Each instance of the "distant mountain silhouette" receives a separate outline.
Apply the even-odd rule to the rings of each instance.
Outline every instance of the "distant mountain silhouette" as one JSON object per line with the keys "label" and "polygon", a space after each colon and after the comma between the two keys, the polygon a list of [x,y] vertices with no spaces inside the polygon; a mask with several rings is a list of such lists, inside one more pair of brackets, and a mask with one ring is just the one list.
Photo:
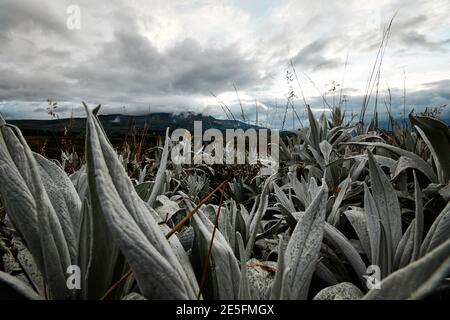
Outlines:
{"label": "distant mountain silhouette", "polygon": [[[125,115],[121,114],[99,115],[98,117],[104,128],[108,134],[119,135],[125,135],[131,130],[141,131],[145,129],[151,134],[161,134],[169,127],[171,131],[177,128],[183,128],[192,132],[194,128],[194,121],[202,121],[202,130],[213,128],[221,130],[230,129],[236,129],[240,128],[245,130],[249,128],[257,129],[261,127],[239,121],[217,119],[211,116],[205,116],[201,114],[187,113],[174,114],[160,112],[162,113],[153,113],[145,115]],[[18,126],[24,132],[56,133],[68,130],[73,134],[84,133],[86,124],[86,118],[66,118],[62,119],[36,120],[9,120],[8,123]]]}

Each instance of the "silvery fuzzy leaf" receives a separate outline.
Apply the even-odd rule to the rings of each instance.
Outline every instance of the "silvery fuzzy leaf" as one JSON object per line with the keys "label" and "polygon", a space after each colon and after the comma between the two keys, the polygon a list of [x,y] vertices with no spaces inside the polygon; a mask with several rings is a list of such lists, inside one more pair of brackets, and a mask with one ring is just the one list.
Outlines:
{"label": "silvery fuzzy leaf", "polygon": [[360,289],[353,284],[348,282],[344,282],[322,289],[312,300],[358,300],[362,298],[363,294]]}
{"label": "silvery fuzzy leaf", "polygon": [[335,200],[330,214],[327,219],[327,222],[333,225],[337,225],[339,221],[339,210],[342,202],[350,186],[351,182],[351,178],[349,177],[348,177],[340,183],[339,188],[339,192]]}
{"label": "silvery fuzzy leaf", "polygon": [[283,223],[283,219],[278,219],[277,221],[264,231],[262,233],[258,234],[255,240],[257,241],[261,239],[271,237],[276,234],[278,230],[282,224]]}
{"label": "silvery fuzzy leaf", "polygon": [[[13,255],[9,253],[5,254],[4,253],[1,257],[2,267],[3,271],[9,274],[21,272],[21,268],[19,264]],[[17,277],[21,279],[18,279],[24,282],[29,282],[24,275],[20,273]]]}
{"label": "silvery fuzzy leaf", "polygon": [[366,164],[366,159],[360,159],[362,160],[357,160],[350,170],[350,176],[352,180],[353,181],[357,181],[359,178],[362,172],[365,168]]}
{"label": "silvery fuzzy leaf", "polygon": [[147,181],[140,184],[135,185],[135,189],[140,198],[144,201],[148,201],[154,182]]}
{"label": "silvery fuzzy leaf", "polygon": [[419,156],[414,153],[405,150],[395,146],[390,145],[385,143],[375,142],[347,142],[342,145],[355,145],[368,146],[386,149],[400,156],[403,156],[409,158],[414,161],[417,170],[421,171],[424,174],[431,179],[431,182],[437,182],[438,178],[430,165],[424,160]]}
{"label": "silvery fuzzy leaf", "polygon": [[439,181],[442,183],[447,183],[450,179],[450,154],[448,151],[450,148],[450,135],[448,126],[441,121],[428,117],[415,117],[410,114],[410,120],[413,125],[427,145],[431,152],[438,169]]}
{"label": "silvery fuzzy leaf", "polygon": [[151,193],[147,202],[152,208],[155,203],[157,196],[161,194],[164,186],[167,163],[169,154],[169,145],[171,142],[169,136],[169,128],[167,128],[166,133],[164,148],[162,153],[160,162],[159,166],[152,189]]}
{"label": "silvery fuzzy leaf", "polygon": [[328,134],[328,124],[325,112],[322,112],[319,119],[320,127],[320,141],[327,141],[325,140]]}
{"label": "silvery fuzzy leaf", "polygon": [[[353,153],[349,147],[350,144],[346,145],[346,152],[344,157],[340,157],[330,162],[327,166],[340,166],[350,162],[351,164],[354,160],[355,165],[364,160],[368,160],[367,154],[350,155]],[[394,169],[397,161],[389,157],[377,154],[374,154],[375,159],[380,166],[388,168],[392,171]]]}
{"label": "silvery fuzzy leaf", "polygon": [[404,234],[395,252],[393,266],[393,270],[396,270],[405,267],[412,259],[415,243],[415,237],[416,219],[413,219]]}
{"label": "silvery fuzzy leaf", "polygon": [[347,258],[343,256],[339,248],[331,248],[335,245],[328,240],[324,241],[320,249],[320,262],[333,274],[333,279],[328,279],[335,281],[333,282],[326,281],[332,285],[342,282],[350,281],[351,277],[350,276],[349,270],[347,270],[348,265]]}
{"label": "silvery fuzzy leaf", "polygon": [[92,206],[94,212],[101,212],[107,224],[110,231],[133,271],[141,291],[147,298],[170,299],[187,299],[196,297],[196,289],[192,285],[164,235],[154,219],[151,208],[139,198],[132,183],[128,177],[114,150],[104,134],[103,130],[95,116],[85,106],[87,113],[87,130],[86,155]]}
{"label": "silvery fuzzy leaf", "polygon": [[324,160],[325,160],[325,164],[326,164],[330,163],[330,159],[332,150],[332,146],[331,145],[328,141],[324,140],[320,142],[319,146]]}
{"label": "silvery fuzzy leaf", "polygon": [[330,128],[330,129],[327,134],[327,138],[325,138],[329,141],[334,141],[338,135],[342,134],[343,132],[347,132],[348,130],[348,128],[344,126],[335,126],[337,127]]}
{"label": "silvery fuzzy leaf", "polygon": [[412,255],[411,262],[418,259],[420,255],[420,250],[422,242],[424,226],[423,200],[422,192],[420,188],[416,174],[415,170],[413,173],[414,178],[415,194],[415,219],[416,223],[415,224],[414,237],[415,241]]}
{"label": "silvery fuzzy leaf", "polygon": [[[213,204],[206,204],[208,205],[203,205],[201,208],[202,213],[213,223],[215,223],[218,206]],[[193,207],[188,210],[191,211],[195,208]],[[223,235],[223,232],[222,233]]]}
{"label": "silvery fuzzy leaf", "polygon": [[[262,188],[262,192],[259,198],[259,203],[254,215],[251,220],[249,230],[249,235],[247,244],[246,249],[246,256],[247,260],[250,259],[252,253],[258,230],[259,225],[261,220],[267,209],[268,203],[268,195],[269,189],[272,184],[274,176],[271,176],[266,179]],[[275,188],[275,184],[274,185]]]}
{"label": "silvery fuzzy leaf", "polygon": [[363,182],[357,181],[353,181],[350,186],[348,191],[347,192],[345,198],[344,196],[344,200],[349,200],[359,196],[363,191],[364,190],[363,186]]}
{"label": "silvery fuzzy leaf", "polygon": [[315,269],[322,241],[326,210],[326,203],[328,190],[325,181],[322,181],[322,186],[320,191],[303,214],[300,217],[288,243],[285,254],[285,269],[281,271],[283,274],[283,287],[282,298],[289,299],[306,299],[308,292],[311,279]]}
{"label": "silvery fuzzy leaf", "polygon": [[83,199],[80,215],[80,227],[78,233],[78,240],[79,238],[77,264],[81,271],[81,292],[79,292],[79,298],[86,299],[99,299],[109,288],[115,280],[114,275],[116,268],[120,269],[119,261],[123,263],[120,258],[119,249],[113,238],[100,211],[94,210],[90,202],[89,182],[85,163],[79,170],[71,175],[70,178],[81,199]]}
{"label": "silvery fuzzy leaf", "polygon": [[415,169],[420,171],[423,173],[431,180],[432,182],[435,177],[428,174],[428,172],[423,172],[421,168],[422,163],[418,163],[416,159],[408,158],[410,157],[401,156],[398,160],[395,166],[395,168],[392,175],[392,178],[395,179],[403,172],[408,169]]}
{"label": "silvery fuzzy leaf", "polygon": [[167,196],[163,195],[160,195],[155,199],[162,205],[155,208],[156,211],[164,221],[167,221],[171,219],[174,215],[182,210],[179,206],[177,202],[170,200]]}
{"label": "silvery fuzzy leaf", "polygon": [[[399,162],[389,157],[378,155],[373,154],[374,157],[376,161],[379,165],[380,167],[384,167],[388,168],[392,175],[393,174],[394,174],[396,168]],[[367,155],[363,155],[366,160],[368,160],[368,156]]]}
{"label": "silvery fuzzy leaf", "polygon": [[319,278],[327,283],[327,284],[334,285],[338,283],[338,281],[336,277],[332,271],[321,261],[318,262],[318,263],[314,274]]}
{"label": "silvery fuzzy leaf", "polygon": [[40,295],[44,295],[44,283],[42,275],[37,266],[35,260],[25,245],[18,239],[14,237],[13,242],[14,246],[17,251],[17,260],[27,277],[32,284],[36,289]]}
{"label": "silvery fuzzy leaf", "polygon": [[235,251],[236,233],[236,210],[233,210],[233,208],[237,208],[232,206],[230,211],[228,206],[223,205],[221,209],[221,213],[219,217],[218,227],[229,244],[233,251]]}
{"label": "silvery fuzzy leaf", "polygon": [[308,105],[307,107],[309,123],[309,132],[308,136],[311,143],[311,147],[317,151],[321,149],[319,149],[319,144],[321,140],[320,137],[320,127],[318,122],[316,118],[312,112],[310,107]]}
{"label": "silvery fuzzy leaf", "polygon": [[313,165],[308,165],[304,168],[307,170],[307,176],[306,176],[308,180],[313,179],[318,179],[320,180],[323,176],[323,171],[319,168]]}
{"label": "silvery fuzzy leaf", "polygon": [[64,236],[68,244],[71,257],[71,261],[76,261],[78,246],[78,234],[80,229],[81,217],[80,219],[81,202],[77,192],[71,181],[63,170],[54,163],[48,160],[39,154],[33,153],[35,159],[39,165],[40,174],[44,187],[52,205],[57,215],[63,230]]}
{"label": "silvery fuzzy leaf", "polygon": [[[25,241],[48,285],[52,298],[66,299],[70,297],[65,281],[66,268],[72,264],[69,248],[77,246],[70,239],[66,239],[58,215],[52,205],[43,183],[38,164],[20,131],[16,126],[0,126],[0,180],[10,182],[0,184],[0,193],[10,218],[14,225],[21,233]],[[71,221],[69,215],[63,221]],[[60,216],[67,212],[59,212]]]}
{"label": "silvery fuzzy leaf", "polygon": [[190,226],[184,228],[176,234],[185,251],[187,251],[190,249],[191,249],[194,239],[194,231],[192,227]]}
{"label": "silvery fuzzy leaf", "polygon": [[370,139],[374,139],[379,140],[382,142],[385,142],[383,138],[376,134],[362,134],[354,137],[349,141],[354,142],[358,142],[365,141]]}
{"label": "silvery fuzzy leaf", "polygon": [[121,299],[124,300],[148,300],[145,297],[140,294],[135,292],[132,292],[130,293]]}
{"label": "silvery fuzzy leaf", "polygon": [[[362,283],[366,283],[363,277],[366,273],[366,267],[358,252],[351,242],[337,229],[329,223],[325,222],[324,227],[324,238],[332,244],[341,251],[355,271],[359,278]],[[292,217],[297,220],[305,213],[301,212],[296,212],[298,213],[293,213]]]}
{"label": "silvery fuzzy leaf", "polygon": [[363,209],[356,208],[351,208],[350,210],[346,210],[344,213],[347,218],[355,231],[360,241],[363,251],[369,259],[371,256],[371,249],[369,233],[368,231],[366,217]]}
{"label": "silvery fuzzy leaf", "polygon": [[446,185],[441,188],[440,187],[439,193],[443,198],[446,201],[450,201],[450,183],[447,183]]}
{"label": "silvery fuzzy leaf", "polygon": [[450,272],[450,239],[434,249],[418,260],[391,274],[380,283],[380,289],[372,289],[365,295],[363,299],[370,300],[392,300],[415,299],[423,299],[435,289]]}
{"label": "silvery fuzzy leaf", "polygon": [[421,246],[420,255],[422,256],[450,238],[450,201],[442,211],[436,219],[430,228]]}
{"label": "silvery fuzzy leaf", "polygon": [[0,271],[0,300],[16,300],[20,299],[33,300],[43,300],[43,298],[33,291],[30,287],[20,280],[13,276],[4,272]]}
{"label": "silvery fuzzy leaf", "polygon": [[285,254],[288,243],[287,239],[279,236],[280,241],[279,242],[278,249],[277,272],[275,273],[275,277],[271,288],[270,297],[271,300],[278,300],[282,299],[283,295],[284,285],[283,281],[284,279],[284,270],[286,269],[285,260]]}
{"label": "silvery fuzzy leaf", "polygon": [[[286,145],[283,140],[284,139],[279,139],[279,145],[280,151],[279,149],[280,159],[283,160],[287,161],[292,159],[292,153],[288,147]],[[303,136],[305,141],[306,138],[307,140],[306,134],[299,130],[299,131],[295,133],[299,136]]]}
{"label": "silvery fuzzy leaf", "polygon": [[68,176],[69,177],[79,196],[80,200],[85,198],[88,193],[88,182],[86,170],[86,166],[84,163],[81,168],[77,171]]}
{"label": "silvery fuzzy leaf", "polygon": [[[77,264],[80,268],[82,277],[81,282],[81,297],[84,299],[94,298],[93,299],[99,298],[102,293],[106,292],[107,288],[111,283],[112,271],[110,272],[111,276],[102,284],[102,280],[106,278],[104,274],[109,274],[102,265],[97,270],[91,271],[95,268],[94,257],[99,257],[94,253],[94,220],[92,212],[92,208],[90,204],[89,199],[85,196],[81,210],[81,224],[79,236],[78,256],[78,260]],[[89,274],[92,274],[90,283],[89,280]],[[98,244],[97,242],[95,248],[98,249],[99,242]],[[93,294],[94,289],[99,293]],[[104,246],[101,251],[106,251]],[[101,273],[96,275],[95,272]],[[112,252],[108,252],[110,256]]]}
{"label": "silvery fuzzy leaf", "polygon": [[317,184],[317,180],[313,177],[311,177],[309,181],[308,188],[308,192],[310,200],[310,204],[313,200],[313,199],[317,197],[321,190],[321,187]]}
{"label": "silvery fuzzy leaf", "polygon": [[233,210],[237,210],[236,211],[235,227],[236,231],[240,233],[243,239],[244,243],[246,243],[248,239],[248,233],[250,225],[249,223],[247,224],[248,219],[249,221],[249,216],[247,211],[243,205],[240,205],[238,210],[235,206],[235,202],[233,200]]}
{"label": "silvery fuzzy leaf", "polygon": [[339,145],[343,142],[349,140],[352,136],[352,135],[349,129],[344,129],[340,135],[337,131],[329,140],[334,148],[339,148]]}
{"label": "silvery fuzzy leaf", "polygon": [[236,240],[238,248],[241,268],[239,288],[239,300],[249,300],[251,296],[250,297],[249,280],[247,274],[247,261],[245,253],[245,248],[243,239],[240,233],[236,231]]}
{"label": "silvery fuzzy leaf", "polygon": [[372,190],[372,194],[380,217],[381,224],[386,232],[388,255],[388,267],[387,271],[389,274],[392,270],[392,265],[395,252],[402,236],[401,212],[397,196],[394,188],[388,179],[385,174],[377,164],[370,150],[367,150],[369,159],[369,167]]}
{"label": "silvery fuzzy leaf", "polygon": [[308,197],[308,191],[307,184],[302,175],[301,180],[300,182],[294,173],[288,173],[289,181],[290,181],[290,185],[294,191],[295,194],[305,208],[309,205],[310,201]]}
{"label": "silvery fuzzy leaf", "polygon": [[310,146],[310,150],[313,155],[316,162],[320,167],[321,168],[325,168],[327,163],[326,163],[324,158],[319,154],[319,150],[318,152],[317,150]]}
{"label": "silvery fuzzy leaf", "polygon": [[[168,239],[170,245],[174,254],[177,258],[183,268],[183,270],[187,277],[187,281],[189,282],[191,287],[198,291],[198,285],[194,271],[188,255],[186,252],[187,251],[184,247],[178,236],[177,232],[177,236],[173,236]],[[148,205],[151,214],[162,231],[166,236],[172,229],[164,222],[156,211],[152,210]],[[192,245],[194,234],[192,226],[187,226],[184,230],[192,230],[191,235],[192,235],[191,244]]]}
{"label": "silvery fuzzy leaf", "polygon": [[291,200],[288,198],[283,190],[275,184],[273,184],[275,195],[278,201],[285,210],[289,212],[293,212],[296,211],[296,210]]}
{"label": "silvery fuzzy leaf", "polygon": [[366,267],[358,252],[347,238],[337,229],[331,225],[325,222],[324,231],[324,237],[327,241],[331,242],[334,246],[340,250],[342,254],[346,257],[348,261],[353,268],[361,282],[366,283],[363,277],[366,273]]}
{"label": "silvery fuzzy leaf", "polygon": [[381,250],[381,219],[379,214],[378,209],[372,196],[366,184],[364,182],[364,211],[366,219],[367,224],[367,228],[370,244],[370,260],[372,265],[379,265],[381,260],[380,258]]}
{"label": "silvery fuzzy leaf", "polygon": [[111,232],[101,211],[93,206],[91,202],[90,191],[83,201],[81,213],[82,219],[79,238],[78,264],[80,267],[82,275],[82,285],[81,296],[85,299],[99,299],[110,287],[116,279],[114,277],[116,268],[121,269],[121,267],[117,264],[122,263],[119,248]]}
{"label": "silvery fuzzy leaf", "polygon": [[270,257],[271,254],[276,253],[277,253],[278,245],[278,240],[274,239],[263,238],[258,240],[255,243],[255,248],[258,248],[255,251],[259,252],[261,259],[266,260]]}
{"label": "silvery fuzzy leaf", "polygon": [[406,195],[406,197],[408,197],[413,198],[409,196],[407,174],[408,173],[404,171],[400,173],[400,174],[396,179],[395,185],[397,190],[396,191],[398,195]]}
{"label": "silvery fuzzy leaf", "polygon": [[[212,244],[210,264],[208,271],[212,279],[214,290],[214,299],[237,299],[239,295],[240,277],[240,271],[238,262],[229,244],[220,231],[216,229],[214,240]],[[212,222],[199,210],[193,217],[192,224],[196,233],[195,244],[199,245],[201,252],[199,252],[200,260],[200,273],[203,273],[203,263],[208,251],[209,244],[212,238],[212,234],[214,226]]]}

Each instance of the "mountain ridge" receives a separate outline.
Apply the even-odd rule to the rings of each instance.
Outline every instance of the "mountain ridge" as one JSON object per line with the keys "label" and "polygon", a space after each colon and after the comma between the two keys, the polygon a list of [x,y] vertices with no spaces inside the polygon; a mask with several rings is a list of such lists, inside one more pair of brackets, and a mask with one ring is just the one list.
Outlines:
{"label": "mountain ridge", "polygon": [[[159,112],[142,115],[111,114],[103,115],[98,115],[99,119],[106,131],[115,134],[125,134],[131,129],[139,131],[146,130],[151,133],[158,134],[165,131],[168,128],[172,129],[183,128],[193,132],[194,121],[202,121],[202,131],[212,128],[221,130],[230,129],[263,129],[263,127],[252,124],[248,124],[238,120],[234,120],[218,119],[211,116],[206,116],[201,114],[189,113],[176,114],[167,112]],[[69,129],[73,133],[79,133],[84,132],[86,119],[85,117],[78,117],[76,118],[50,119],[46,120],[7,120],[7,123],[15,125],[23,131],[27,132],[31,131],[38,132],[61,132]]]}

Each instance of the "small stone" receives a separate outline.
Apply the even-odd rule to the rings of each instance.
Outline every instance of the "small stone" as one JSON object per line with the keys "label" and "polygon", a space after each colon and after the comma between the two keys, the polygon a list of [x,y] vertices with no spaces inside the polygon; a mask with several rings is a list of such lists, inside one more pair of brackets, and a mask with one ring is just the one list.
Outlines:
{"label": "small stone", "polygon": [[358,300],[362,298],[363,294],[360,289],[353,284],[348,282],[344,282],[336,285],[325,288],[316,295],[313,300]]}
{"label": "small stone", "polygon": [[261,262],[256,259],[252,259],[247,262],[247,275],[249,283],[250,294],[252,299],[261,300],[267,299],[269,293],[273,282],[276,270],[277,264],[278,263],[269,261]]}

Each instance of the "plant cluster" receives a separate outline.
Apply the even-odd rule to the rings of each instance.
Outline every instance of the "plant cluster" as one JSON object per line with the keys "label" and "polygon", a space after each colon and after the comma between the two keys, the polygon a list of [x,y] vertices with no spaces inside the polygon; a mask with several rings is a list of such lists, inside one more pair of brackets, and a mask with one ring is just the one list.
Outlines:
{"label": "plant cluster", "polygon": [[[31,151],[19,129],[0,120],[0,193],[2,210],[0,214],[0,297],[38,299],[418,299],[448,294],[450,263],[450,134],[447,126],[435,118],[410,115],[410,129],[402,129],[393,121],[393,133],[387,133],[371,127],[361,132],[361,125],[344,124],[338,109],[331,122],[323,114],[318,120],[308,107],[309,125],[280,139],[280,171],[272,176],[235,177],[229,181],[213,181],[214,173],[208,166],[184,168],[169,163],[170,145],[168,133],[157,164],[143,166],[135,159],[116,153],[97,118],[98,107],[92,111],[87,108],[85,164],[80,165],[76,155],[65,154],[61,165]],[[81,278],[75,289],[68,285],[68,272],[72,266],[79,266]],[[139,174],[129,178],[130,160]],[[73,172],[66,174],[63,167],[70,163]]]}

